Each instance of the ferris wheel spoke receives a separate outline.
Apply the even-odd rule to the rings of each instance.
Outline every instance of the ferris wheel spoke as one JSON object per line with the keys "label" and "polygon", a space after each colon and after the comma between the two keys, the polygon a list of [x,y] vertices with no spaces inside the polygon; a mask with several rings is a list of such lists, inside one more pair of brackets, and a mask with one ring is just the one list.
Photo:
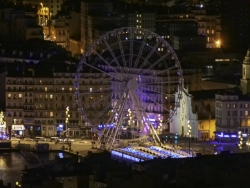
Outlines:
{"label": "ferris wheel spoke", "polygon": [[170,110],[164,107],[163,103],[160,103],[155,100],[150,96],[140,91],[138,91],[138,93],[144,96],[152,101],[153,101],[153,103],[163,107],[168,113]]}
{"label": "ferris wheel spoke", "polygon": [[96,101],[90,104],[86,107],[86,110],[90,109],[92,107],[97,105],[95,104],[97,104],[104,100],[109,98],[109,96],[105,96],[107,97],[104,97],[100,100],[96,100]]}
{"label": "ferris wheel spoke", "polygon": [[139,72],[137,73],[141,72],[141,69],[147,64],[149,59],[156,50],[157,52],[157,48],[162,41],[161,40],[157,38],[157,42],[151,50],[150,52],[144,60],[140,67],[139,68]]}
{"label": "ferris wheel spoke", "polygon": [[[169,72],[171,70],[177,69],[179,71],[176,66],[172,66],[172,67],[167,68],[161,71],[158,71],[153,74],[152,77],[156,77],[158,75],[164,74]],[[179,73],[177,71],[177,76]],[[180,76],[181,75],[179,75],[179,76]]]}
{"label": "ferris wheel spoke", "polygon": [[[90,64],[85,62],[84,64],[96,70],[101,72],[114,78],[115,79],[122,81],[119,77],[104,71],[104,70],[101,69],[96,67],[96,66]],[[119,75],[117,71],[116,70],[116,69],[109,65],[109,63],[104,59],[102,59],[104,58],[98,55],[107,65],[108,67],[113,68],[111,69],[115,71],[114,72],[118,74],[115,75]]]}
{"label": "ferris wheel spoke", "polygon": [[[118,100],[113,108],[113,112],[112,116],[110,116],[109,120],[106,122],[111,123],[115,123],[113,122],[116,115],[118,116],[119,113],[120,115],[121,106],[123,101],[123,97],[120,97],[119,100]],[[108,131],[106,131],[106,136],[107,138],[110,131],[111,128],[108,128]],[[123,92],[125,93],[128,91],[126,90]],[[112,135],[112,132],[111,133]]]}
{"label": "ferris wheel spoke", "polygon": [[122,110],[120,110],[120,113],[118,115],[118,123],[115,130],[113,135],[111,136],[110,134],[110,140],[111,142],[110,147],[111,149],[113,145],[117,135],[119,128],[120,127],[121,127],[122,122],[122,118],[121,118],[123,114],[124,110],[123,112],[123,108],[124,108],[128,97],[128,91],[127,91],[124,98],[122,102],[121,108]]}
{"label": "ferris wheel spoke", "polygon": [[131,29],[130,34],[130,48],[129,53],[130,51],[129,58],[129,68],[132,68],[132,65],[133,61],[132,63],[133,59],[133,47],[134,49],[133,43],[134,33]]}
{"label": "ferris wheel spoke", "polygon": [[148,82],[141,82],[137,84],[140,86],[147,85],[151,85],[155,86],[156,85],[171,84],[179,84],[180,82],[180,80],[172,80],[168,81],[162,81]]}
{"label": "ferris wheel spoke", "polygon": [[144,36],[142,44],[141,44],[139,52],[135,62],[134,68],[137,68],[139,61],[140,58],[142,54],[144,47],[146,43],[146,41],[148,37],[148,32],[146,32],[145,36]]}
{"label": "ferris wheel spoke", "polygon": [[132,91],[133,94],[132,95],[137,104],[141,107],[139,108],[142,109],[143,116],[144,116],[147,123],[150,129],[151,134],[152,132],[153,138],[155,143],[161,143],[160,139],[153,126],[151,122],[150,122],[146,112],[144,111],[142,106],[139,100],[138,95],[134,92],[136,91]]}
{"label": "ferris wheel spoke", "polygon": [[124,67],[125,68],[127,68],[128,67],[126,63],[124,52],[121,39],[120,36],[120,34],[117,34],[118,41],[121,54]]}
{"label": "ferris wheel spoke", "polygon": [[[169,56],[170,53],[167,53],[162,56],[156,61],[147,68],[147,70],[152,70],[152,68],[154,68],[157,64],[158,66],[158,63],[165,59],[165,58]],[[143,68],[142,66],[141,70]]]}
{"label": "ferris wheel spoke", "polygon": [[100,117],[104,115],[103,114],[111,108],[112,107],[107,105],[100,113],[96,115],[96,116],[93,120],[93,122],[99,123],[97,122]]}
{"label": "ferris wheel spoke", "polygon": [[[117,113],[117,112],[113,110],[112,113],[112,114],[108,120],[107,120],[106,124],[113,124],[114,126],[114,119]],[[112,127],[105,127],[103,133],[104,131],[104,136],[105,138],[109,137],[110,131],[111,133],[111,135],[114,128]],[[119,102],[115,105],[117,106]]]}
{"label": "ferris wheel spoke", "polygon": [[[105,38],[103,38],[103,40],[107,48],[111,55],[117,66],[117,68],[118,66],[120,70],[124,73],[124,70],[123,69],[120,65],[117,59],[117,58],[114,53],[109,44]],[[110,66],[111,68],[111,65]]]}

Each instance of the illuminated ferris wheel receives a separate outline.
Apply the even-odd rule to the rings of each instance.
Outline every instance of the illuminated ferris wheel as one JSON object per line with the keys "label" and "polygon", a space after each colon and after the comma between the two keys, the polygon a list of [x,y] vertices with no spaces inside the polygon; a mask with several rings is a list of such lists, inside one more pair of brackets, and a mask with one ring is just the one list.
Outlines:
{"label": "illuminated ferris wheel", "polygon": [[[101,137],[102,143],[105,143],[107,149],[112,147],[117,139],[135,139],[147,136],[152,142],[161,143],[157,133],[165,128],[179,106],[183,84],[183,78],[180,63],[173,49],[163,38],[149,30],[138,28],[120,28],[109,32],[95,40],[84,53],[79,63],[76,74],[75,81],[75,94],[79,112],[83,121],[86,125],[97,131]],[[174,99],[174,92],[178,97]]]}

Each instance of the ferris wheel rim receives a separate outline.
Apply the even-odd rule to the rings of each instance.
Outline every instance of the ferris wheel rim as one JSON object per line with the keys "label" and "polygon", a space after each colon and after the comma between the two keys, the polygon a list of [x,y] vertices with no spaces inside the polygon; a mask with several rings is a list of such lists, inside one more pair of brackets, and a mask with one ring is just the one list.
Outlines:
{"label": "ferris wheel rim", "polygon": [[[75,79],[76,81],[76,85],[78,84],[79,86],[79,83],[77,83],[79,76],[78,74],[80,74],[83,68],[83,65],[89,66],[88,62],[87,64],[85,59],[91,55],[90,51],[94,49],[99,44],[101,40],[106,40],[106,37],[113,34],[118,32],[122,32],[125,30],[129,30],[129,32],[133,32],[143,30],[147,33],[147,37],[150,34],[158,40],[166,45],[167,49],[171,51],[166,55],[166,57],[171,54],[172,55],[175,62],[176,63],[174,68],[176,68],[179,70],[178,81],[175,82],[178,83],[178,88],[177,93],[180,93],[184,82],[183,79],[180,62],[175,52],[168,42],[158,35],[152,31],[140,28],[141,29],[129,27],[124,27],[122,28],[116,29],[112,31],[108,32],[97,39],[89,46],[83,54],[77,68],[77,74]],[[83,109],[81,100],[79,100],[80,93],[78,89],[76,89],[75,95],[77,95],[78,102],[77,103],[80,109],[79,110],[81,116],[83,116],[89,121]],[[176,103],[172,109],[170,110],[169,108],[169,116],[172,117],[178,107],[178,101],[179,103],[178,97],[175,103]],[[136,54],[124,54],[123,48],[121,51],[122,51],[119,57],[115,57],[121,59],[124,63],[124,56],[132,56]],[[143,62],[147,60],[145,57],[144,60],[140,51],[140,53],[136,58],[142,58]],[[121,42],[129,42],[134,41],[134,38],[133,38],[129,40],[124,40]],[[108,47],[101,53],[98,55],[103,55],[107,49],[108,48],[110,48],[110,46],[106,46]],[[157,51],[156,50],[157,56],[158,54],[161,59],[161,54]],[[112,45],[115,45],[120,44],[121,41],[119,41],[115,44]],[[138,41],[138,43],[146,43],[143,41]],[[151,46],[150,45],[151,49],[151,53],[153,48],[154,50],[155,48]],[[113,67],[108,63],[107,66],[109,67]],[[163,71],[161,72],[165,71],[167,70],[161,70]],[[105,74],[109,74],[104,72],[103,72]],[[161,60],[162,59],[158,60],[160,62]],[[97,69],[95,70],[99,70],[101,69]],[[115,61],[114,58],[113,61]]]}

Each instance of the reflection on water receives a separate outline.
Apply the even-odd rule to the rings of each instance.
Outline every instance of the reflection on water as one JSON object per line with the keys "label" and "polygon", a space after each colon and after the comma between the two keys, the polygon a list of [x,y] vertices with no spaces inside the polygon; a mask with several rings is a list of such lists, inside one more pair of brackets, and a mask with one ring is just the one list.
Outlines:
{"label": "reflection on water", "polygon": [[[9,181],[13,186],[17,181],[20,182],[21,180],[21,171],[27,166],[28,168],[40,166],[41,164],[41,162],[36,164],[29,163],[19,152],[7,152],[3,153],[0,153],[0,179],[1,177],[6,185]],[[40,161],[53,160],[57,154],[56,152],[51,152],[49,153],[38,153],[36,154]],[[66,155],[64,154],[65,157],[67,157],[70,155]]]}

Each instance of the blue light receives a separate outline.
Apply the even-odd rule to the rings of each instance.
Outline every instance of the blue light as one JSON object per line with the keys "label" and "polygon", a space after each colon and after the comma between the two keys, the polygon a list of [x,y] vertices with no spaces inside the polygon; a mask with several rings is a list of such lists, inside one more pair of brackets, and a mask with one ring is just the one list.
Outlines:
{"label": "blue light", "polygon": [[231,135],[231,137],[238,137],[235,135]]}

